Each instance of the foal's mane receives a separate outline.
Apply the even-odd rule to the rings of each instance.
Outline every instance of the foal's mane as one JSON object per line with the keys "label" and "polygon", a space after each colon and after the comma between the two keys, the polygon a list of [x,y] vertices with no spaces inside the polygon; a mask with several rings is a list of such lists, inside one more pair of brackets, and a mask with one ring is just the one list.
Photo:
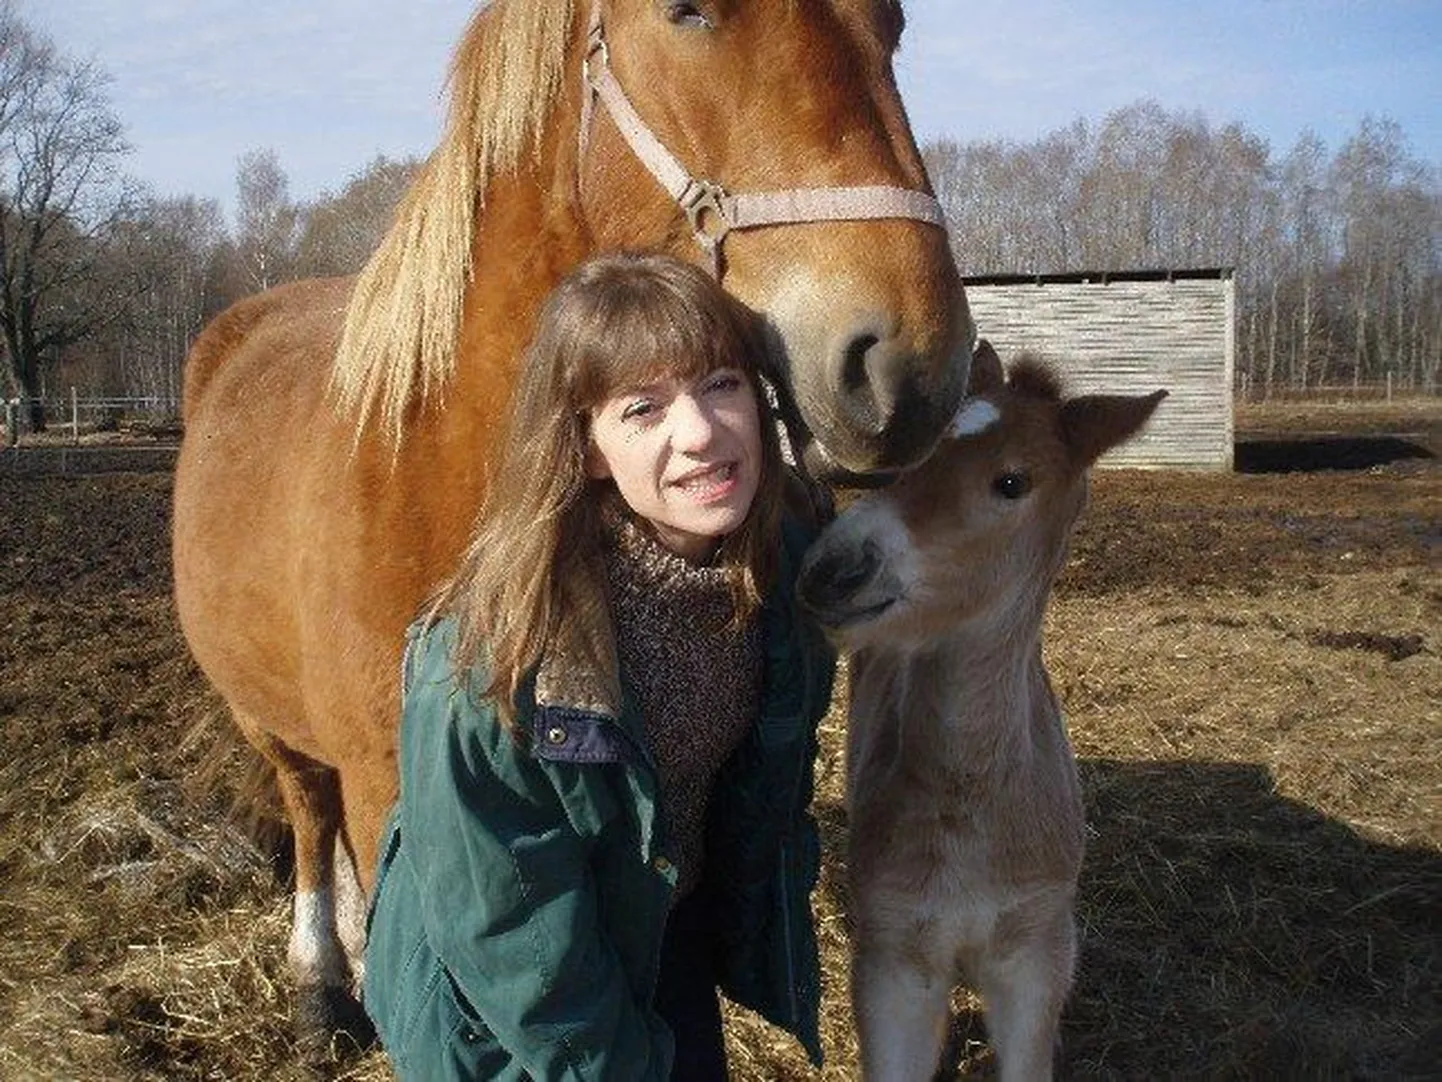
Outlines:
{"label": "foal's mane", "polygon": [[1059,402],[1062,396],[1061,381],[1054,369],[1036,354],[1022,354],[1016,358],[1008,370],[1007,383],[1010,388],[1027,395]]}
{"label": "foal's mane", "polygon": [[342,408],[355,415],[357,435],[376,412],[384,430],[398,441],[409,404],[444,385],[453,372],[465,294],[471,282],[473,234],[490,179],[517,170],[525,153],[538,154],[543,123],[561,84],[575,0],[495,0],[474,15],[452,59],[448,80],[449,109],[443,136],[398,207],[392,227],[355,281],[333,363],[331,386]]}

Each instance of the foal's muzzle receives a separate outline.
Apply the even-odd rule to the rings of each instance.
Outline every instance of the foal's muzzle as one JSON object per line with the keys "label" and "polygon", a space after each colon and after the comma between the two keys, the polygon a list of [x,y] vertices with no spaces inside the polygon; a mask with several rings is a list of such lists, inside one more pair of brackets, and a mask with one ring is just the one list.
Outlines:
{"label": "foal's muzzle", "polygon": [[824,538],[809,553],[803,564],[797,587],[801,603],[823,626],[838,629],[873,618],[891,606],[898,597],[893,591],[873,588],[881,577],[883,562],[880,548],[871,540],[862,540],[859,544],[827,545]]}

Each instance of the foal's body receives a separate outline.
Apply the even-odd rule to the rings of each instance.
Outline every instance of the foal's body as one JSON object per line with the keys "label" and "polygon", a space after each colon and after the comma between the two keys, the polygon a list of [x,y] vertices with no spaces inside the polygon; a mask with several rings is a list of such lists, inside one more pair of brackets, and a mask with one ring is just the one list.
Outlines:
{"label": "foal's body", "polygon": [[1085,501],[1086,470],[1100,453],[1134,433],[1162,398],[1089,397],[1062,401],[1054,378],[1037,364],[1021,364],[1006,385],[995,353],[984,342],[974,358],[972,395],[947,439],[929,461],[890,488],[854,503],[819,539],[803,567],[801,595],[853,651],[848,753],[849,881],[855,933],[852,991],[867,1082],[917,1082],[931,1078],[943,1044],[951,989],[962,975],[981,992],[1002,1082],[1049,1078],[1060,1012],[1070,986],[1076,952],[1073,909],[1084,844],[1084,816],[1074,756],[1041,658],[1041,626],[1050,586],[1063,561],[1068,537]]}
{"label": "foal's body", "polygon": [[848,863],[856,925],[855,1003],[863,1039],[867,1079],[929,1079],[936,1065],[952,988],[960,969],[983,996],[1003,1078],[1038,1079],[1049,1075],[1052,1035],[1069,984],[1076,950],[1071,915],[1083,849],[1083,814],[1073,758],[1037,649],[997,651],[984,626],[950,638],[933,653],[911,659],[867,653],[855,660],[848,756],[848,799],[852,841]]}

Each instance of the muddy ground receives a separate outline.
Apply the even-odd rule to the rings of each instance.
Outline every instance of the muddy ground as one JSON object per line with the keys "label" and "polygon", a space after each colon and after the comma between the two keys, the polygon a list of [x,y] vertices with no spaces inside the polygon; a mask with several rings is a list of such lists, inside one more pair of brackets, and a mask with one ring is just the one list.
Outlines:
{"label": "muddy ground", "polygon": [[[1064,1027],[1063,1076],[1081,1079],[1437,1078],[1442,1057],[1442,763],[1442,406],[1434,401],[1386,407],[1254,407],[1240,411],[1237,473],[1102,472],[1051,610],[1046,651],[1081,760],[1089,816],[1089,848],[1080,904],[1082,963]],[[215,788],[198,783],[210,738],[186,739],[197,722],[220,717],[217,702],[188,658],[172,611],[167,533],[170,479],[166,473],[65,477],[0,474],[0,1076],[9,1079],[388,1079],[378,1052],[302,1069],[289,1036],[284,851],[253,843],[226,815],[226,791],[243,764],[223,762]],[[825,879],[817,897],[826,964],[825,1071],[813,1073],[784,1038],[736,1012],[728,1025],[738,1079],[855,1078],[855,1053],[845,996],[846,920],[839,884],[845,852],[839,720],[826,723],[818,807],[826,844]],[[992,1071],[974,1002],[959,994],[954,1052],[967,1078]]]}

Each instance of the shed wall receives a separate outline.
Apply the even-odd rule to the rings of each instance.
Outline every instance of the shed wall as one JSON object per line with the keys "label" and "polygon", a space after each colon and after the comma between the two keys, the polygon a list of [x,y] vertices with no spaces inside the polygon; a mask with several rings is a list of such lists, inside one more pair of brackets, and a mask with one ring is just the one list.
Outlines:
{"label": "shed wall", "polygon": [[1170,392],[1140,436],[1103,456],[1101,466],[1231,470],[1233,466],[1234,427],[1231,389],[1235,362],[1234,283],[1229,273],[1226,277],[1153,280],[1032,281],[1000,284],[967,282],[967,296],[980,336],[992,342],[1005,362],[1024,350],[1041,355],[1060,373],[1067,393],[1146,393],[1162,387]]}

